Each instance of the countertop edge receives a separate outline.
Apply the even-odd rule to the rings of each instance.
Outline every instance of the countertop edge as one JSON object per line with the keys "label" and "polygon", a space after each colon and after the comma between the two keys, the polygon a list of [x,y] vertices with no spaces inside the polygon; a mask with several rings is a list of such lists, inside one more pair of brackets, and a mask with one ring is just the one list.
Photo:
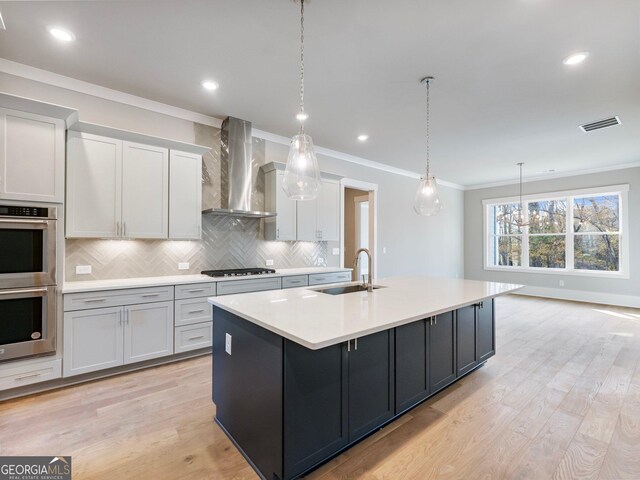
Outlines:
{"label": "countertop edge", "polygon": [[482,296],[469,301],[455,304],[442,309],[429,311],[386,324],[361,330],[357,334],[341,335],[329,340],[314,343],[295,336],[272,325],[244,314],[226,305],[222,305],[217,302],[218,297],[209,297],[208,302],[213,305],[229,312],[265,329],[312,350],[317,350],[338,344],[345,341],[391,329],[433,316],[450,311],[485,300],[494,298],[514,292],[524,288],[523,284],[502,292],[486,296]]}

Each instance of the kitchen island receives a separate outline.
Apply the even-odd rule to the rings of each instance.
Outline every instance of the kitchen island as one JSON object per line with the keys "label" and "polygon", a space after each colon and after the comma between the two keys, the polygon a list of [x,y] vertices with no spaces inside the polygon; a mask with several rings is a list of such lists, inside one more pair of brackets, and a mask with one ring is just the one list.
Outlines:
{"label": "kitchen island", "polygon": [[209,298],[214,307],[213,368],[213,400],[216,406],[216,421],[262,477],[270,480],[296,478],[352,445],[481,365],[495,353],[495,308],[493,298],[520,289],[518,285],[455,279],[416,277],[397,277],[378,281],[376,290],[333,295],[325,292],[330,286],[311,287]]}

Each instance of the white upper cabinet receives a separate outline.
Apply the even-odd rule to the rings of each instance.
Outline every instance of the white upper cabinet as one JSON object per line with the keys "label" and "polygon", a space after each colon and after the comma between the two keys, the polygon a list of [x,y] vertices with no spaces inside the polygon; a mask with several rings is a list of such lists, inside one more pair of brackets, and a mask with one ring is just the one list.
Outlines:
{"label": "white upper cabinet", "polygon": [[126,238],[136,238],[159,239],[168,238],[168,210],[169,156],[168,149],[124,141],[122,150],[122,236]]}
{"label": "white upper cabinet", "polygon": [[316,200],[308,201],[297,201],[297,239],[303,241],[339,241],[340,201],[340,193],[339,184],[336,180],[322,179],[320,192]]}
{"label": "white upper cabinet", "polygon": [[197,154],[171,150],[170,154],[169,193],[169,239],[201,239],[201,223],[202,217],[201,213],[202,179],[202,156]]}
{"label": "white upper cabinet", "polygon": [[[80,126],[92,132],[68,131],[66,238],[191,239],[199,239],[201,227],[202,152],[207,151],[205,147],[149,137],[88,124]],[[133,138],[138,136],[161,144],[152,145],[95,134],[94,131],[114,132],[122,137]],[[169,149],[174,144],[183,147],[186,151]]]}
{"label": "white upper cabinet", "polygon": [[121,235],[122,141],[85,133],[68,131],[68,143],[66,233],[66,237],[84,237],[117,238]]}
{"label": "white upper cabinet", "polygon": [[297,239],[296,224],[296,201],[288,198],[285,193],[282,187],[283,183],[284,172],[280,170],[271,170],[265,174],[265,202],[266,210],[277,213],[277,217],[270,217],[265,219],[265,238],[268,240],[290,240],[292,241]]}
{"label": "white upper cabinet", "polygon": [[338,181],[323,179],[320,193],[317,202],[317,220],[318,240],[327,241],[338,241],[340,233],[340,187]]}
{"label": "white upper cabinet", "polygon": [[65,124],[63,120],[30,113],[0,108],[0,199],[62,203],[64,188]]}

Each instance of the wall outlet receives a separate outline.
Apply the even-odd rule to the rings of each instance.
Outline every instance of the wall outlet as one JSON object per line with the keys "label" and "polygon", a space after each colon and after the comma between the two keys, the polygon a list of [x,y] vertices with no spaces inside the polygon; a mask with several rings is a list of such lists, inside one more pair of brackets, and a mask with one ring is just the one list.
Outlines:
{"label": "wall outlet", "polygon": [[387,249],[388,248],[384,247],[383,247],[382,251],[383,249],[383,254],[386,254],[387,253]]}
{"label": "wall outlet", "polygon": [[188,270],[190,267],[190,263],[188,262],[180,262],[182,263],[178,263],[178,269],[181,270]]}
{"label": "wall outlet", "polygon": [[274,260],[272,259],[266,259],[266,266],[273,266],[274,264]]}
{"label": "wall outlet", "polygon": [[340,253],[340,249],[338,248],[333,248],[332,250],[332,254],[335,256],[339,255]]}
{"label": "wall outlet", "polygon": [[225,338],[225,352],[230,355],[231,355],[232,345],[232,337],[230,334],[226,333]]}
{"label": "wall outlet", "polygon": [[86,274],[91,274],[92,272],[92,266],[90,265],[77,265],[75,270],[77,275]]}
{"label": "wall outlet", "polygon": [[317,263],[322,266],[326,266],[326,261],[324,257],[318,257]]}
{"label": "wall outlet", "polygon": [[564,287],[565,285],[565,284],[564,280],[559,280],[559,285],[560,287]]}

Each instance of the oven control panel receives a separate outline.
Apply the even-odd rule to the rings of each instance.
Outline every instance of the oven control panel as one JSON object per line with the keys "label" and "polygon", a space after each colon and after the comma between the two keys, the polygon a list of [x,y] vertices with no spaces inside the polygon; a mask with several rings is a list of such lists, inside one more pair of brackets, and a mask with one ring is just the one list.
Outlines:
{"label": "oven control panel", "polygon": [[36,207],[18,206],[8,206],[0,205],[0,216],[25,217],[42,217],[47,218],[49,215],[49,209],[47,208]]}

